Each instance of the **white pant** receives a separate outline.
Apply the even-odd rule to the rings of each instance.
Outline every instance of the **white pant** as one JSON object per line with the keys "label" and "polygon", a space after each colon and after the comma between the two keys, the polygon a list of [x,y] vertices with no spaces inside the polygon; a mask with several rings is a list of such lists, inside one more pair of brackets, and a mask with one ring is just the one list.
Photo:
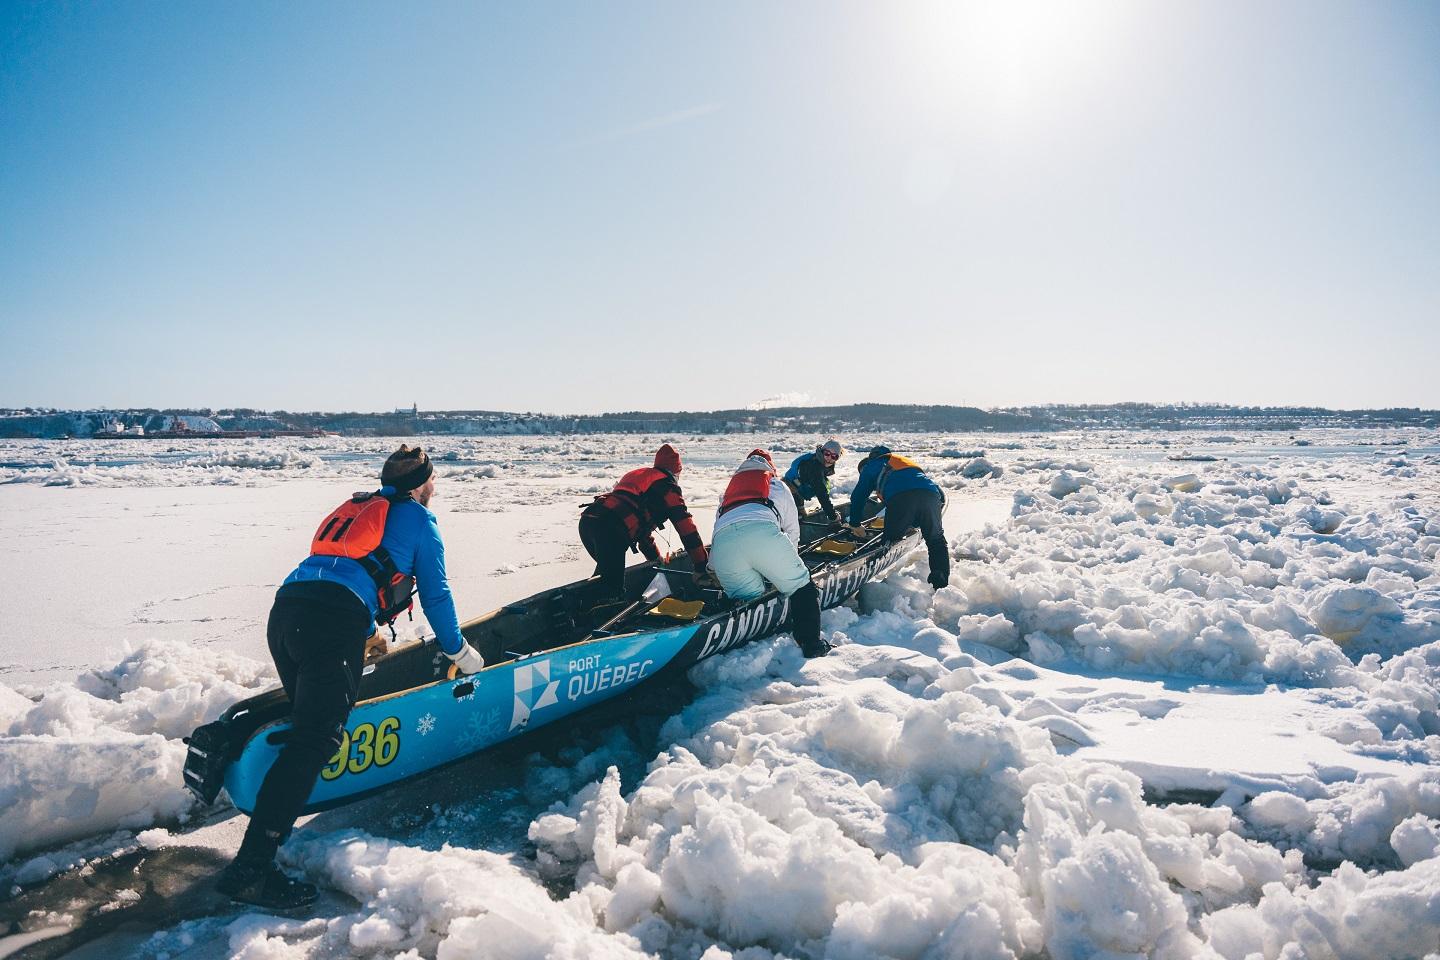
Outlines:
{"label": "white pant", "polygon": [[772,518],[738,521],[715,532],[710,554],[709,563],[727,595],[735,600],[749,600],[761,596],[766,590],[766,580],[787,597],[810,582],[810,574],[795,547]]}

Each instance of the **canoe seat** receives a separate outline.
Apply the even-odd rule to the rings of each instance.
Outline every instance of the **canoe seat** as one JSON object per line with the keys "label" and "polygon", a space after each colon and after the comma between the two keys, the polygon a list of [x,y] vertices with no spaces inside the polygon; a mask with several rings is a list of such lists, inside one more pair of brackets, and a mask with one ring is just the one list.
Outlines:
{"label": "canoe seat", "polygon": [[827,538],[819,543],[814,549],[814,553],[827,556],[840,557],[847,556],[853,553],[861,544],[851,541],[842,541],[831,538]]}
{"label": "canoe seat", "polygon": [[705,600],[683,601],[675,597],[667,597],[657,604],[646,613],[646,617],[657,617],[681,620],[687,622],[695,620],[701,613],[705,604]]}
{"label": "canoe seat", "polygon": [[884,528],[884,516],[877,516],[867,521],[864,522],[863,526],[869,529],[879,530]]}

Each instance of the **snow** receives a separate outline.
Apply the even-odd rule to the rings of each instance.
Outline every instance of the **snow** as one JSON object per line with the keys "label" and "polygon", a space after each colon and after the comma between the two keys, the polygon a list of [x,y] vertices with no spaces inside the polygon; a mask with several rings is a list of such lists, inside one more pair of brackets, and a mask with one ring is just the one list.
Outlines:
{"label": "snow", "polygon": [[[287,865],[327,890],[315,920],[284,920],[248,912],[159,925],[143,955],[232,956],[839,958],[884,957],[1417,957],[1440,952],[1440,459],[1435,437],[1313,433],[1301,449],[1263,437],[1165,436],[1198,456],[1195,473],[1175,476],[1154,436],[919,437],[897,444],[950,488],[951,586],[936,592],[924,582],[924,556],[822,619],[833,655],[804,662],[788,636],[760,642],[692,668],[689,693],[660,696],[637,717],[517,747],[502,761],[476,760],[378,799],[311,818],[281,853]],[[181,736],[237,699],[274,682],[262,640],[268,596],[331,503],[365,484],[389,441],[304,439],[243,446],[201,440],[163,446],[4,442],[0,533],[23,548],[40,596],[22,610],[0,687],[0,877],[25,887],[114,851],[193,845],[233,851],[243,817],[208,826],[180,786]],[[578,507],[659,442],[644,437],[436,438],[443,468],[437,507],[462,615],[589,573],[573,532]],[[704,531],[740,443],[683,437],[684,486]],[[27,937],[76,914],[60,903],[15,928]],[[772,449],[809,449],[814,438],[766,438]],[[852,483],[854,459],[846,457],[836,486]],[[848,437],[853,450],[893,437]]]}
{"label": "snow", "polygon": [[[113,668],[81,674],[72,685],[54,684],[34,702],[0,686],[0,703],[6,704],[4,737],[0,739],[0,859],[61,845],[113,829],[185,822],[193,808],[181,778],[186,750],[180,739],[237,700],[263,690],[277,682],[271,664],[176,642],[151,641],[126,654]],[[24,710],[12,706],[23,700]]]}

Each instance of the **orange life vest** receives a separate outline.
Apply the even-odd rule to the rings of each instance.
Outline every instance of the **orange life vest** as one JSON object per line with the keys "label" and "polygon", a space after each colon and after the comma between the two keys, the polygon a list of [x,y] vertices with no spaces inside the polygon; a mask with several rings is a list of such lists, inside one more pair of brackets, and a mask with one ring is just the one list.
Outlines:
{"label": "orange life vest", "polygon": [[893,454],[888,454],[877,478],[875,488],[878,497],[883,503],[884,497],[884,486],[890,475],[894,471],[912,468],[919,469],[919,464],[904,456]]}
{"label": "orange life vest", "polygon": [[393,627],[394,619],[413,608],[414,578],[401,573],[387,550],[381,544],[391,503],[411,498],[409,492],[388,496],[378,493],[361,492],[356,494],[329,514],[321,523],[312,539],[311,555],[347,557],[359,563],[375,584],[379,610],[376,621]]}
{"label": "orange life vest", "polygon": [[646,495],[652,486],[663,480],[671,479],[671,474],[653,466],[634,469],[624,474],[613,490],[595,497],[592,503],[585,506],[586,512],[603,510],[619,520],[632,544],[637,542],[654,530],[664,526],[664,519],[652,517]]}
{"label": "orange life vest", "polygon": [[664,519],[652,517],[645,496],[656,483],[669,479],[671,475],[656,467],[641,467],[625,473],[611,493],[597,498],[596,502],[620,517],[630,538],[636,541],[650,531],[664,526]]}
{"label": "orange life vest", "polygon": [[373,552],[381,543],[391,501],[385,496],[372,493],[358,493],[329,514],[322,522],[312,539],[311,555],[342,556],[357,560]]}
{"label": "orange life vest", "polygon": [[717,516],[721,516],[730,510],[747,503],[763,503],[779,514],[770,497],[770,473],[764,470],[741,470],[733,475],[724,493]]}
{"label": "orange life vest", "polygon": [[654,483],[669,477],[669,473],[654,467],[642,467],[627,472],[616,485],[615,492],[624,492],[636,497],[642,497]]}

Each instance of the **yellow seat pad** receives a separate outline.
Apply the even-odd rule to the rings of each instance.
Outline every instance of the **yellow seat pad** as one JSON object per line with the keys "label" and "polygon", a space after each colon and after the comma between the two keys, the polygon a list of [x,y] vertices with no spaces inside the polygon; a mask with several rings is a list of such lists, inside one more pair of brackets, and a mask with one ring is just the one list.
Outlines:
{"label": "yellow seat pad", "polygon": [[667,597],[647,612],[647,616],[658,616],[689,621],[697,618],[703,609],[705,600],[683,601],[673,597]]}
{"label": "yellow seat pad", "polygon": [[866,528],[879,530],[884,528],[884,516],[877,516],[862,524]]}
{"label": "yellow seat pad", "polygon": [[814,549],[814,553],[830,556],[848,556],[858,548],[859,544],[855,542],[849,542],[832,539],[827,539],[820,542]]}

